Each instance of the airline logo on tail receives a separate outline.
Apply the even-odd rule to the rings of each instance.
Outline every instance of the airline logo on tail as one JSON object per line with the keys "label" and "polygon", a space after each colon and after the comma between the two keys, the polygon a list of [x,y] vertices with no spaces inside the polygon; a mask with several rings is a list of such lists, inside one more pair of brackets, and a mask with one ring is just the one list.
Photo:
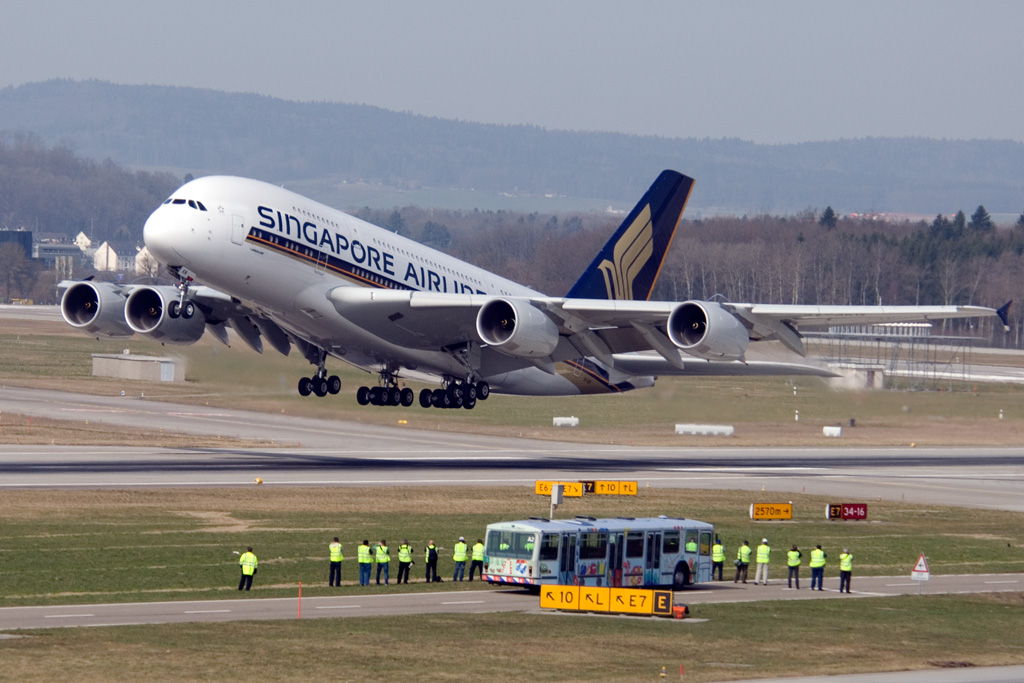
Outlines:
{"label": "airline logo on tail", "polygon": [[650,205],[647,204],[628,228],[615,244],[613,251],[614,262],[607,259],[602,260],[598,267],[604,277],[608,300],[634,300],[633,283],[654,252],[653,226]]}

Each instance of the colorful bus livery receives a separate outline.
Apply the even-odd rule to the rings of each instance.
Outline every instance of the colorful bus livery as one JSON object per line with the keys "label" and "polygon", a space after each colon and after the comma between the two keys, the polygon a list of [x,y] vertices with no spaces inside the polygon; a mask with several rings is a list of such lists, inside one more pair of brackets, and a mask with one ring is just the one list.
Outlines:
{"label": "colorful bus livery", "polygon": [[676,590],[711,579],[711,548],[714,535],[713,525],[695,520],[661,516],[654,518],[596,518],[580,517],[569,520],[551,520],[540,518],[491,524],[486,529],[484,579],[492,584],[547,585],[572,585],[626,587],[671,587]]}

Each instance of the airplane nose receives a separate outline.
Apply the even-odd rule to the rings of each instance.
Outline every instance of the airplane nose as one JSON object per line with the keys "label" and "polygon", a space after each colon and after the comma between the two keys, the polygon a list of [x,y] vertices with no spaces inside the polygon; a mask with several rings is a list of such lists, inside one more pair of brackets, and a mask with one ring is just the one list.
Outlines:
{"label": "airplane nose", "polygon": [[174,227],[163,206],[152,213],[144,225],[143,232],[144,242],[150,253],[160,262],[167,265],[181,265],[182,258],[175,252]]}

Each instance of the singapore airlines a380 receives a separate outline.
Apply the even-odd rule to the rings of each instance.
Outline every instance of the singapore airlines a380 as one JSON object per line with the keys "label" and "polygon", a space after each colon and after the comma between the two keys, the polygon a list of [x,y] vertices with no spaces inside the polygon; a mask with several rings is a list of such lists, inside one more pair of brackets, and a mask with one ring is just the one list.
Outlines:
{"label": "singapore airlines a380", "polygon": [[[228,329],[260,353],[265,343],[284,355],[297,350],[314,368],[296,381],[299,394],[324,397],[342,391],[341,379],[328,371],[328,362],[343,361],[378,376],[375,381],[354,391],[359,404],[472,409],[492,392],[539,396],[609,393],[649,387],[662,375],[833,375],[829,370],[802,362],[747,361],[748,345],[773,339],[801,356],[805,355],[800,329],[833,325],[924,321],[999,315],[1005,322],[1006,310],[974,306],[816,306],[700,301],[653,301],[649,300],[691,191],[694,180],[675,171],[663,171],[565,296],[547,295],[272,184],[238,177],[213,176],[196,179],[176,190],[147,220],[143,233],[147,249],[177,280],[177,285],[127,285],[87,280],[62,282],[61,312],[67,323],[94,337],[120,338],[140,334],[167,344],[193,344],[208,332],[227,345]],[[416,394],[401,382],[405,377],[438,385]]]}

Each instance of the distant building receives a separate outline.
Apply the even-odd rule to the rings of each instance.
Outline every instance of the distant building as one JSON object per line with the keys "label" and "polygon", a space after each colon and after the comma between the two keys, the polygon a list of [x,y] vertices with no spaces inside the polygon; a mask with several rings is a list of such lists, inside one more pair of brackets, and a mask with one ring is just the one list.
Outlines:
{"label": "distant building", "polygon": [[20,245],[24,252],[26,258],[32,258],[33,244],[33,232],[20,229],[16,230],[0,230],[0,245],[4,244],[13,243]]}
{"label": "distant building", "polygon": [[35,243],[32,247],[32,257],[38,260],[43,264],[46,269],[54,268],[59,258],[65,257],[77,262],[83,260],[83,253],[77,245],[69,242],[43,241]]}

